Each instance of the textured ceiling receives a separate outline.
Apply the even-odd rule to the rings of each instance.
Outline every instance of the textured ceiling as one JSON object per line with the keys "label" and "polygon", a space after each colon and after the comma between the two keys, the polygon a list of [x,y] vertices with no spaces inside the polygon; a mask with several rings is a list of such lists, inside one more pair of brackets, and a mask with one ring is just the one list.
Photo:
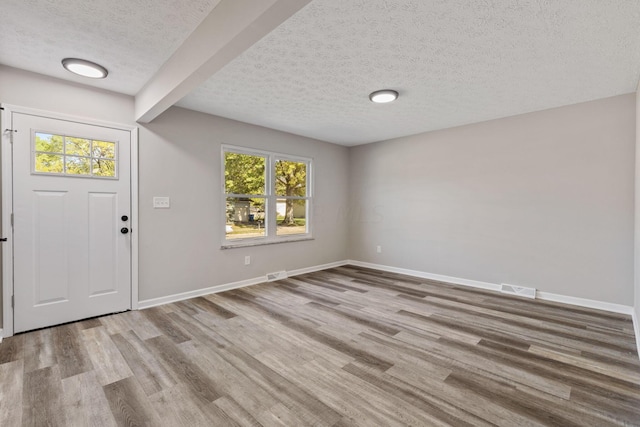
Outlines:
{"label": "textured ceiling", "polygon": [[[359,144],[591,100],[635,91],[640,71],[640,1],[602,0],[485,0],[481,1],[441,0],[315,0],[179,102],[180,106],[346,145]],[[368,100],[369,92],[390,87],[400,92],[400,98],[393,104],[375,105]]]}
{"label": "textured ceiling", "polygon": [[[354,145],[571,104],[635,91],[640,73],[640,0],[315,0],[235,59],[177,104],[183,107],[346,145]],[[132,95],[137,94],[162,65],[221,0],[0,0],[3,21],[0,39],[0,64],[11,66]],[[111,71],[106,80],[87,80],[63,71],[59,61],[64,57],[80,57],[101,63]],[[367,100],[369,92],[390,87],[400,92],[400,98],[392,104],[376,105]]]}
{"label": "textured ceiling", "polygon": [[[0,41],[0,64],[131,95],[136,94],[158,69],[221,0],[0,0],[0,10],[2,18]],[[105,66],[109,71],[108,79],[92,80],[76,76],[63,69],[60,61],[66,57],[76,57],[93,61]]]}

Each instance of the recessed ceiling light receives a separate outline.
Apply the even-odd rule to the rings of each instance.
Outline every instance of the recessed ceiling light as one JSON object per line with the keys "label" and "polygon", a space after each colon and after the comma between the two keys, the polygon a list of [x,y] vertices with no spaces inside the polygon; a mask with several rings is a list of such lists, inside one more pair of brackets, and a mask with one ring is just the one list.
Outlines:
{"label": "recessed ceiling light", "polygon": [[398,92],[393,90],[380,90],[374,92],[369,95],[370,100],[375,103],[386,103],[394,101],[398,98]]}
{"label": "recessed ceiling light", "polygon": [[85,60],[74,58],[66,58],[62,60],[62,64],[64,68],[73,73],[82,76],[96,79],[100,79],[104,78],[108,75],[108,71],[103,67],[98,64]]}

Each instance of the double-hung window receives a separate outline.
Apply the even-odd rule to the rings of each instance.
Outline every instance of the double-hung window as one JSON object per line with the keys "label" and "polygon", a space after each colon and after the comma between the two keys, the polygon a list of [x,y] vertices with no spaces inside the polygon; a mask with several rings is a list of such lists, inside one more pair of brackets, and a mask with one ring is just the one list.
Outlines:
{"label": "double-hung window", "polygon": [[311,159],[224,145],[222,149],[223,169],[223,189],[225,213],[225,235],[223,247],[228,247],[272,243],[311,238],[311,173],[312,163]]}

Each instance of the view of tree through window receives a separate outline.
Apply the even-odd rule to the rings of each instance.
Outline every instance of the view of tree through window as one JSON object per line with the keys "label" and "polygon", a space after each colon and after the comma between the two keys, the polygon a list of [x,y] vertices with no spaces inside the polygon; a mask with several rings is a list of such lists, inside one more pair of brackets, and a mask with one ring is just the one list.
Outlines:
{"label": "view of tree through window", "polygon": [[[277,235],[292,234],[297,234],[306,225],[306,201],[304,198],[306,194],[307,168],[305,162],[301,162],[288,160],[277,160],[275,163],[275,179],[276,187],[278,220]],[[280,208],[284,205],[284,209]]]}
{"label": "view of tree through window", "polygon": [[233,240],[251,238],[264,238],[268,240],[275,237],[286,236],[303,235],[309,232],[308,216],[310,199],[308,188],[308,172],[310,161],[305,159],[286,158],[270,153],[240,149],[224,148],[224,184],[226,219],[226,240]]}
{"label": "view of tree through window", "polygon": [[34,141],[34,172],[39,173],[101,177],[116,177],[116,142],[104,141],[37,132]]}
{"label": "view of tree through window", "polygon": [[[231,152],[225,152],[225,182],[227,225],[226,229],[227,238],[232,239],[251,237],[260,237],[265,235],[265,231],[266,179],[266,168],[267,158],[263,156]],[[228,197],[232,195],[237,197]]]}

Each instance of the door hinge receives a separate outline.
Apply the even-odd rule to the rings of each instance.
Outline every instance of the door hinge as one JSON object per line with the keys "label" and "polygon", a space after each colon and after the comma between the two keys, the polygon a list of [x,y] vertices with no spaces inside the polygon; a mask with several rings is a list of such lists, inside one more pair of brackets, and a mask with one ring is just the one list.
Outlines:
{"label": "door hinge", "polygon": [[14,225],[14,215],[12,212],[10,215],[10,222],[12,228]]}
{"label": "door hinge", "polygon": [[3,131],[6,133],[9,133],[9,139],[11,144],[13,144],[13,135],[18,131],[16,130],[7,128]]}
{"label": "door hinge", "polygon": [[15,299],[13,294],[11,297],[11,307],[14,308],[15,306]]}

